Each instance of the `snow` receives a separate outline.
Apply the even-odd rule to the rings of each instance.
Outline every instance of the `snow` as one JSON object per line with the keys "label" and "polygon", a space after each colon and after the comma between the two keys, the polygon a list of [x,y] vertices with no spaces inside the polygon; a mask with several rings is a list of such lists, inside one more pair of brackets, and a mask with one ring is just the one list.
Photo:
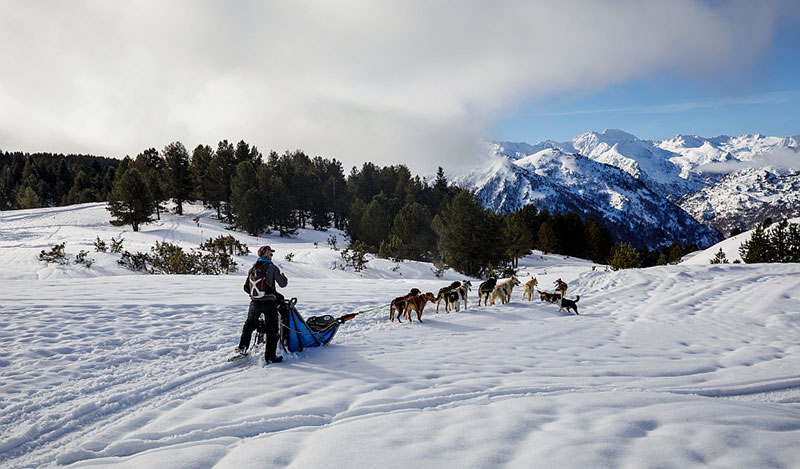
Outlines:
{"label": "snow", "polygon": [[[228,468],[255,467],[800,467],[800,268],[797,264],[711,265],[699,254],[679,265],[613,272],[584,260],[534,253],[520,261],[522,280],[536,275],[540,289],[551,291],[556,277],[569,282],[568,297],[579,296],[580,317],[559,311],[557,306],[537,301],[523,303],[519,287],[508,305],[477,306],[473,289],[467,311],[435,314],[429,304],[420,323],[389,323],[387,302],[414,287],[431,292],[463,276],[452,271],[437,279],[429,264],[371,259],[361,274],[331,268],[341,255],[327,244],[328,237],[336,234],[340,248],[346,244],[341,232],[302,231],[294,238],[234,236],[251,247],[270,243],[290,282],[284,294],[299,298],[298,308],[305,317],[370,310],[343,324],[330,346],[287,355],[282,364],[264,366],[262,356],[226,363],[238,340],[248,301],[241,289],[244,271],[256,257],[241,256],[239,273],[222,276],[162,276],[132,273],[116,265],[117,254],[93,252],[93,240],[124,237],[124,249],[146,251],[159,239],[196,249],[202,239],[230,233],[205,210],[192,205],[185,216],[163,214],[160,223],[144,225],[139,233],[111,226],[103,203],[0,213],[0,370],[0,465],[5,468],[30,467]],[[38,253],[62,241],[71,257],[84,248],[97,263],[88,269],[80,265],[48,266],[37,259]]]}

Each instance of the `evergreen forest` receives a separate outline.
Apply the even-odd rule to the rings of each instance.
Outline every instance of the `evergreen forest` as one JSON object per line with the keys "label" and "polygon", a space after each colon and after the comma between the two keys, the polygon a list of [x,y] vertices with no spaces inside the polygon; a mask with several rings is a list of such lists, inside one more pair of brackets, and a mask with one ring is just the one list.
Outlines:
{"label": "evergreen forest", "polygon": [[574,212],[550,213],[529,205],[514,213],[501,214],[485,209],[473,193],[448,183],[441,166],[432,181],[412,174],[404,164],[381,167],[369,162],[346,172],[340,161],[306,154],[301,150],[264,154],[244,140],[234,144],[224,139],[214,147],[200,144],[190,151],[180,142],[170,143],[161,150],[149,148],[132,158],[116,159],[88,155],[36,154],[0,152],[0,209],[5,210],[58,206],[106,201],[114,225],[130,225],[133,231],[160,218],[168,200],[176,214],[183,214],[183,206],[190,201],[200,201],[231,227],[255,236],[271,233],[289,237],[299,229],[327,230],[332,227],[344,231],[350,239],[350,247],[399,261],[406,259],[432,262],[472,276],[506,275],[515,270],[518,260],[533,249],[606,263],[619,253],[626,253],[625,268],[670,263],[696,247],[672,246],[661,250],[627,253],[623,240],[614,240],[602,220],[584,219]]}

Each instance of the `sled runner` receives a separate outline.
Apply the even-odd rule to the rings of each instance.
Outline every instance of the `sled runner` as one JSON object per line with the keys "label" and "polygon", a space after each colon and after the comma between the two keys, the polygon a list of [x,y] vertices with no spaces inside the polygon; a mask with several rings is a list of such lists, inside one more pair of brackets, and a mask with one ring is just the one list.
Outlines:
{"label": "sled runner", "polygon": [[280,342],[284,350],[288,352],[300,352],[309,347],[316,347],[328,344],[334,337],[340,324],[354,318],[359,313],[349,314],[336,318],[330,315],[326,315],[315,317],[310,317],[305,321],[295,307],[297,299],[293,298],[281,305]]}

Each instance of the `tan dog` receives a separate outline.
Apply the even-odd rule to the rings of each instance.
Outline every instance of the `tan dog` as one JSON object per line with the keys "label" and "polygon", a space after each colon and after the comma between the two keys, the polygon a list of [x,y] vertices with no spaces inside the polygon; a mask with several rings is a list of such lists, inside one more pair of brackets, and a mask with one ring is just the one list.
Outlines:
{"label": "tan dog", "polygon": [[431,291],[423,294],[408,297],[405,301],[405,305],[404,316],[412,323],[411,311],[413,310],[417,313],[418,321],[422,322],[421,316],[424,308],[427,302],[435,302],[435,296]]}
{"label": "tan dog", "polygon": [[499,281],[493,290],[490,299],[490,305],[494,305],[496,299],[499,298],[502,304],[510,302],[512,292],[514,287],[521,284],[516,275],[512,275],[508,280]]}
{"label": "tan dog", "polygon": [[534,293],[535,288],[538,284],[537,278],[533,277],[525,283],[523,287],[522,302],[527,298],[528,301],[532,301],[533,291]]}
{"label": "tan dog", "polygon": [[501,304],[505,304],[505,288],[501,285],[496,285],[489,296],[489,304],[494,307],[495,300],[499,298],[501,302]]}

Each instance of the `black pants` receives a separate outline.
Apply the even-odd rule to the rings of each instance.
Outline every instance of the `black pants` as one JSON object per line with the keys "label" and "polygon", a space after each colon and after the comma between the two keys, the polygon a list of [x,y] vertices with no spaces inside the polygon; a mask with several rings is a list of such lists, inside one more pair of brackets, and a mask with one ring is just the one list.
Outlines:
{"label": "black pants", "polygon": [[271,359],[276,357],[276,351],[279,339],[279,316],[278,309],[279,301],[275,300],[262,300],[260,301],[251,301],[248,310],[248,316],[244,324],[240,340],[239,347],[245,349],[249,348],[253,331],[257,330],[259,317],[263,314],[265,318],[266,328],[266,337],[265,358]]}

